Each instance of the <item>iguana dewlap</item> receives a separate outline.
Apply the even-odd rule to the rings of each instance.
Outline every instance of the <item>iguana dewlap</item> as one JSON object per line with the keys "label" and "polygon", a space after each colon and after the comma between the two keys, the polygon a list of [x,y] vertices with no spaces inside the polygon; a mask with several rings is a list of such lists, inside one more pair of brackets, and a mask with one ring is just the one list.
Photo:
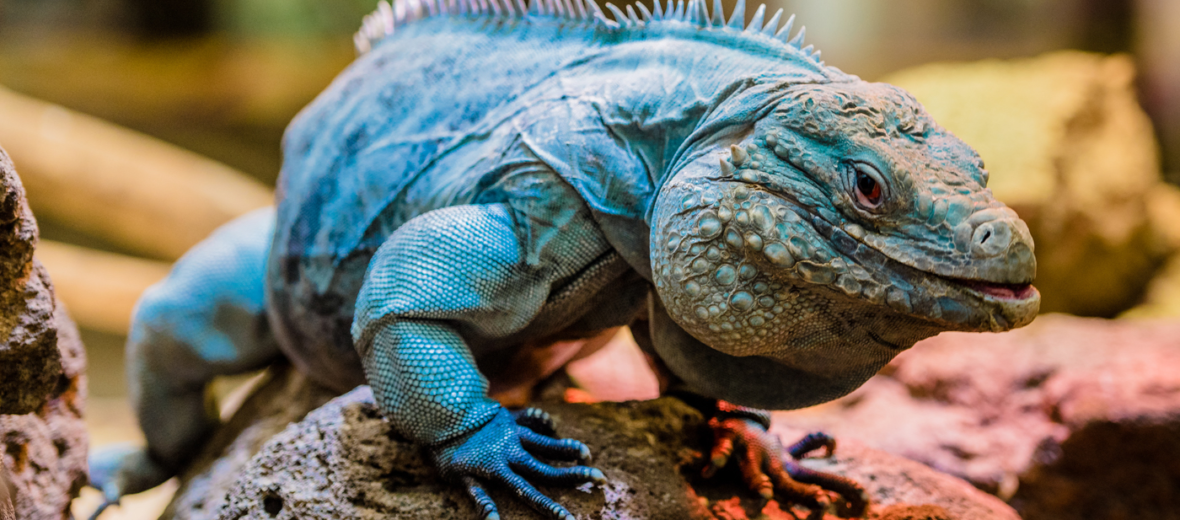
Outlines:
{"label": "iguana dewlap", "polygon": [[[509,412],[488,396],[488,374],[507,371],[522,346],[581,337],[628,324],[681,390],[706,397],[718,440],[708,472],[726,463],[733,449],[744,450],[743,475],[752,489],[820,507],[828,501],[823,485],[864,506],[855,483],[803,470],[766,431],[766,415],[753,408],[798,408],[834,399],[855,389],[900,351],[944,330],[1000,331],[1030,323],[1038,308],[1032,240],[1024,223],[986,189],[987,173],[976,152],[933,122],[911,95],[888,85],[867,83],[824,64],[810,47],[760,7],[745,28],[743,2],[727,21],[700,2],[614,8],[611,22],[591,0],[542,0],[527,10],[515,0],[471,0],[455,4],[413,0],[380,7],[356,38],[363,55],[293,122],[286,135],[276,208],[235,221],[190,252],[140,303],[129,342],[132,389],[149,447],[95,456],[95,482],[111,499],[152,486],[176,471],[216,424],[203,414],[203,390],[212,376],[257,368],[283,355],[314,380],[342,391],[367,382],[394,428],[427,447],[443,476],[467,489],[483,518],[499,517],[484,486],[504,486],[555,519],[569,514],[529,483],[572,485],[605,477],[589,466],[553,467],[537,459],[585,460],[589,451],[579,441],[555,439],[542,411]],[[820,434],[789,449],[793,457],[832,443]]]}

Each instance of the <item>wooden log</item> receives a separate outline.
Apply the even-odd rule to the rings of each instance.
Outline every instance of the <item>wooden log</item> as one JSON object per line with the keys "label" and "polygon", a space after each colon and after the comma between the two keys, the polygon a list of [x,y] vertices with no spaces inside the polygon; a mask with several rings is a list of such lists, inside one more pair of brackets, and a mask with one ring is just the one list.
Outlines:
{"label": "wooden log", "polygon": [[270,188],[224,165],[141,134],[0,88],[0,142],[9,152],[20,171],[34,212],[40,217],[67,223],[76,229],[103,238],[138,254],[172,261],[225,222],[248,211],[274,203]]}
{"label": "wooden log", "polygon": [[110,253],[58,242],[43,240],[38,245],[36,255],[49,272],[58,298],[65,304],[74,319],[81,327],[121,335],[127,334],[134,306],[145,289],[164,278],[170,270],[170,264],[163,262]]}

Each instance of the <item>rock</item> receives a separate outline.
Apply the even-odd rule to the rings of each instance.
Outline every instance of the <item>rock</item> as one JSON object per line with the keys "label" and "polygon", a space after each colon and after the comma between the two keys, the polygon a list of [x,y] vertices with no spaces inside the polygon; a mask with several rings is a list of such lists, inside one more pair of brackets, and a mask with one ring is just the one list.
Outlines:
{"label": "rock", "polygon": [[226,491],[240,475],[240,471],[271,437],[281,432],[290,424],[301,420],[308,412],[317,408],[337,396],[336,392],[321,387],[288,366],[271,367],[261,380],[255,382],[253,391],[226,423],[221,426],[190,467],[180,475],[181,485],[161,518],[189,519],[214,518],[223,499]]}
{"label": "rock", "polygon": [[936,120],[979,151],[991,174],[989,187],[1026,220],[1035,239],[1042,312],[1065,312],[1081,315],[1111,317],[1137,304],[1157,268],[1179,245],[1180,222],[1167,216],[1180,208],[1176,188],[1163,182],[1151,123],[1137,102],[1131,57],[1059,52],[1032,59],[927,65],[895,74],[883,80],[911,91]]}
{"label": "rock", "polygon": [[11,500],[9,488],[10,488],[10,481],[3,467],[0,467],[0,520],[15,520],[15,511]]}
{"label": "rock", "polygon": [[86,391],[85,372],[85,354],[77,332],[62,306],[55,314],[58,344],[64,368],[48,401],[37,412],[20,415],[0,415],[0,438],[2,442],[3,464],[7,471],[17,517],[23,520],[58,519],[68,515],[70,502],[87,481],[87,464],[88,438],[82,414]]}
{"label": "rock", "polygon": [[1047,315],[1026,328],[1002,334],[943,333],[898,356],[884,371],[847,397],[815,408],[792,412],[776,412],[774,421],[825,431],[842,439],[859,439],[874,448],[909,458],[962,478],[1009,501],[1026,520],[1055,519],[1173,518],[1180,509],[1180,334],[1180,323],[1116,321]]}
{"label": "rock", "polygon": [[[87,481],[88,436],[83,416],[86,392],[85,365],[85,352],[76,329],[62,306],[58,306],[54,316],[57,344],[63,368],[48,399],[36,412],[19,415],[0,415],[0,473],[7,472],[0,480],[8,479],[16,517],[22,520],[58,520],[69,517],[70,503]],[[4,505],[0,499],[0,519]]]}
{"label": "rock", "polygon": [[[981,493],[967,482],[956,478],[950,478],[928,466],[874,449],[852,439],[838,439],[839,445],[835,458],[808,458],[805,465],[812,469],[840,474],[851,478],[865,486],[878,506],[874,513],[882,518],[905,519],[1019,519],[1013,510],[998,499]],[[783,440],[799,438],[812,430],[784,426],[781,421],[772,428]]]}
{"label": "rock", "polygon": [[[325,404],[263,442],[286,418],[314,408],[330,395],[291,369],[283,369],[257,391],[182,479],[182,486],[164,518],[192,519],[393,518],[471,519],[476,515],[464,494],[439,481],[417,448],[393,432],[378,410],[368,387],[362,386]],[[773,502],[764,505],[738,484],[737,471],[730,468],[708,481],[699,478],[699,457],[710,436],[700,413],[677,400],[666,398],[651,401],[587,405],[556,402],[543,405],[554,417],[561,435],[586,441],[595,455],[594,462],[611,480],[604,488],[541,489],[581,518],[645,519],[796,518]],[[807,466],[854,477],[866,485],[876,501],[874,516],[893,519],[1018,519],[1010,507],[963,482],[923,466],[852,443],[841,444],[834,459],[807,459]],[[504,518],[541,518],[501,490],[492,490]]]}
{"label": "rock", "polygon": [[46,271],[32,257],[37,238],[37,225],[25,200],[23,187],[8,156],[0,149],[0,414],[26,414],[34,411],[43,405],[57,382],[62,369],[53,324],[54,298]]}
{"label": "rock", "polygon": [[59,519],[68,517],[70,502],[87,480],[87,435],[82,415],[86,391],[85,354],[78,332],[63,306],[56,302],[48,276],[32,255],[37,237],[37,227],[24,199],[23,189],[8,157],[0,149],[0,488],[0,519],[11,513],[22,520]]}

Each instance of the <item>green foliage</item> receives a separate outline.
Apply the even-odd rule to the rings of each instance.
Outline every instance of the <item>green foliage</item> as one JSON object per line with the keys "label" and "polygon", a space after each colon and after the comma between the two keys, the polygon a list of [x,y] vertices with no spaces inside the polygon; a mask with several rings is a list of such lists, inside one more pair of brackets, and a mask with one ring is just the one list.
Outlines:
{"label": "green foliage", "polygon": [[359,27],[363,16],[376,8],[376,0],[215,0],[218,12],[217,26],[230,32],[248,36],[305,36],[346,35],[355,32]]}

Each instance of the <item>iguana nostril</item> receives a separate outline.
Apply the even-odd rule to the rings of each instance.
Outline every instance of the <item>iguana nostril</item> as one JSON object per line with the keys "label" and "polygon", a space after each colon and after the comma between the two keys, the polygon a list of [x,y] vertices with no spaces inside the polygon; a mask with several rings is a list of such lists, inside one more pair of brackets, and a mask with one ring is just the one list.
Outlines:
{"label": "iguana nostril", "polygon": [[979,225],[973,232],[971,248],[974,255],[988,257],[997,255],[1007,250],[1014,234],[1010,222],[1006,220],[993,220]]}

